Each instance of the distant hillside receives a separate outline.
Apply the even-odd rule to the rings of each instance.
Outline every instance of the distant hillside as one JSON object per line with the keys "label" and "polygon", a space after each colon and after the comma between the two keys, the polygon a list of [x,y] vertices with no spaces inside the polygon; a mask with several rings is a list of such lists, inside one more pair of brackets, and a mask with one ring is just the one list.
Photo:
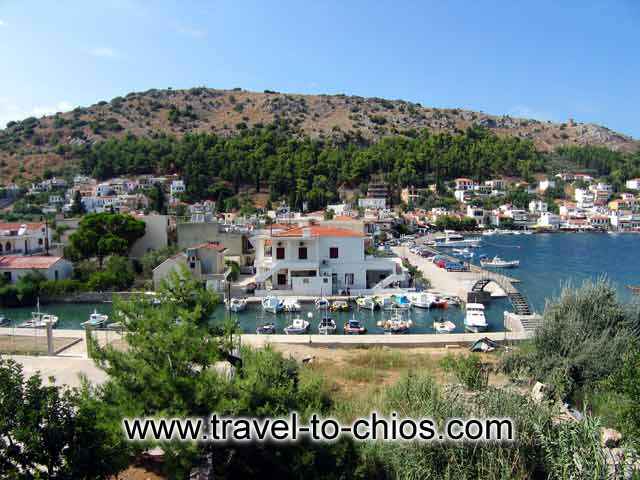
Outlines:
{"label": "distant hillside", "polygon": [[230,136],[246,126],[271,123],[278,118],[286,118],[304,135],[341,141],[347,139],[373,143],[384,136],[402,133],[411,129],[427,129],[434,132],[454,132],[475,125],[484,126],[500,135],[531,139],[538,150],[546,152],[565,145],[586,145],[601,146],[617,151],[640,151],[640,142],[601,126],[571,122],[562,124],[494,115],[459,109],[435,109],[404,101],[341,95],[304,95],[269,92],[260,93],[237,90],[227,91],[204,88],[193,88],[188,90],[152,90],[128,95],[62,114],[10,123],[5,130],[0,130],[0,177],[11,178],[17,174],[27,177],[42,174],[45,169],[57,170],[73,160],[73,146],[98,142],[114,136],[129,134],[151,137],[161,132],[180,136],[188,132],[206,132]]}

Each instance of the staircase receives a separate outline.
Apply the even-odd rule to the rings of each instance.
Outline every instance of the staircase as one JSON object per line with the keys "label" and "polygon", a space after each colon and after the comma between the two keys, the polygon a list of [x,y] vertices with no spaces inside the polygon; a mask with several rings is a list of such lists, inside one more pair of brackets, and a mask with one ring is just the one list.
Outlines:
{"label": "staircase", "polygon": [[403,281],[406,277],[402,274],[393,273],[389,275],[372,287],[372,290],[376,290],[385,288],[391,284],[395,282]]}
{"label": "staircase", "polygon": [[484,277],[476,281],[472,288],[472,292],[479,292],[484,290],[484,289],[489,283],[494,282],[500,286],[507,295],[514,309],[514,312],[519,315],[532,315],[531,308],[525,296],[517,290],[517,288],[505,277],[501,275]]}
{"label": "staircase", "polygon": [[508,297],[513,307],[515,312],[519,315],[531,315],[532,313],[529,305],[525,297],[519,292],[515,290],[515,292],[508,293]]}

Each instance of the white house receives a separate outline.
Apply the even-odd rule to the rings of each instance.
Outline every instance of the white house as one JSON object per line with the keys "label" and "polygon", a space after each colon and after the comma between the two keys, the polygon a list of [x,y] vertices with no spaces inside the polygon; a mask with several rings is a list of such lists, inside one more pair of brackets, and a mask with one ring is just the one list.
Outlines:
{"label": "white house", "polygon": [[574,197],[579,208],[590,208],[594,206],[595,197],[593,193],[591,193],[588,189],[582,188],[576,188],[574,193]]}
{"label": "white house", "polygon": [[484,224],[485,214],[486,213],[484,209],[480,207],[475,207],[471,205],[467,205],[466,216],[475,219],[478,225]]}
{"label": "white house", "polygon": [[542,212],[538,220],[537,225],[538,227],[556,230],[560,227],[561,223],[561,217],[551,212],[546,211]]}
{"label": "white house", "polygon": [[21,277],[30,272],[36,271],[41,273],[49,280],[59,280],[68,278],[71,276],[73,269],[72,263],[58,256],[0,256],[0,275],[9,283],[14,283]]}
{"label": "white house", "polygon": [[207,242],[187,249],[169,258],[159,265],[153,271],[153,279],[154,285],[157,289],[163,280],[173,271],[178,271],[182,267],[186,268],[196,279],[206,282],[207,288],[216,291],[223,291],[226,284],[226,279],[229,273],[225,265],[225,255],[226,249],[222,244],[215,242]]}
{"label": "white house", "polygon": [[626,188],[632,190],[640,190],[640,178],[635,178],[626,181]]}
{"label": "white house", "polygon": [[454,198],[461,203],[465,203],[471,200],[472,196],[472,191],[469,189],[456,189],[454,192]]}
{"label": "white house", "polygon": [[180,194],[184,193],[185,191],[185,184],[183,180],[173,180],[170,185],[170,194],[172,199],[174,199]]}
{"label": "white house", "polygon": [[30,254],[44,251],[48,245],[51,245],[51,240],[52,232],[43,221],[42,223],[0,223],[0,255],[5,254]]}
{"label": "white house", "polygon": [[393,284],[406,281],[405,271],[399,259],[369,256],[365,255],[365,243],[367,236],[360,232],[354,230],[313,225],[302,227],[295,227],[271,233],[267,230],[256,233],[251,241],[256,251],[255,263],[256,273],[256,282],[260,293],[270,289],[298,295],[327,295],[339,293],[348,289],[353,293],[364,290],[384,288]]}
{"label": "white house", "polygon": [[474,188],[475,183],[473,180],[466,178],[458,178],[454,180],[455,186],[454,190],[470,190]]}
{"label": "white house", "polygon": [[539,213],[547,212],[548,211],[548,207],[547,203],[541,200],[533,200],[529,202],[529,212],[534,214]]}
{"label": "white house", "polygon": [[365,197],[358,200],[358,206],[362,208],[381,209],[386,209],[386,198]]}
{"label": "white house", "polygon": [[550,188],[555,188],[556,184],[554,180],[548,179],[544,179],[539,181],[538,190],[543,193],[547,191]]}

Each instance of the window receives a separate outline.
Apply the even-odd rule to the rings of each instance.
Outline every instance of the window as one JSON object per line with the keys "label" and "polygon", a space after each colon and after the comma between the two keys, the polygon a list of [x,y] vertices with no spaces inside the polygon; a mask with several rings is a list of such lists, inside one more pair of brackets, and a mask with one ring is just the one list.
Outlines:
{"label": "window", "polygon": [[56,269],[54,272],[54,274],[55,280],[59,280],[59,273]]}
{"label": "window", "polygon": [[330,251],[329,254],[330,258],[334,259],[339,257],[339,252],[338,247],[330,247]]}
{"label": "window", "polygon": [[328,283],[328,278],[323,278],[323,283],[326,283],[324,284]]}
{"label": "window", "polygon": [[306,260],[307,258],[307,248],[305,247],[300,247],[299,250],[299,259],[302,260]]}
{"label": "window", "polygon": [[4,276],[6,281],[9,283],[11,283],[12,279],[12,273],[10,272],[4,272]]}
{"label": "window", "polygon": [[285,248],[283,247],[277,247],[276,252],[276,259],[284,259],[285,257]]}
{"label": "window", "polygon": [[190,262],[189,264],[191,269],[195,269],[196,267],[196,263],[194,262]]}
{"label": "window", "polygon": [[354,274],[352,273],[346,273],[344,277],[344,281],[345,285],[349,285],[350,286],[354,284]]}
{"label": "window", "polygon": [[291,271],[290,274],[291,277],[316,277],[317,273],[315,270],[300,270],[298,271]]}

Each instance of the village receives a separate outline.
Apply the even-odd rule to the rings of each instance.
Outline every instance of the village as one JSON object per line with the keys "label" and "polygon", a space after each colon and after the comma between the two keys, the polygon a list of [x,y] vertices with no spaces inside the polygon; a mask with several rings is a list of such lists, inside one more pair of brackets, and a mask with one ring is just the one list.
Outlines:
{"label": "village", "polygon": [[[129,214],[145,223],[145,234],[133,243],[128,256],[136,261],[149,252],[173,248],[171,255],[154,268],[152,282],[155,287],[172,271],[183,265],[216,292],[239,292],[263,297],[275,290],[279,295],[314,296],[345,294],[362,295],[388,288],[409,286],[410,278],[404,262],[388,248],[399,238],[411,234],[425,235],[444,230],[481,231],[485,234],[577,231],[640,232],[640,179],[627,180],[625,191],[614,193],[612,186],[584,173],[559,173],[553,177],[540,176],[535,184],[516,178],[503,178],[477,182],[467,178],[458,178],[442,188],[434,184],[424,188],[407,187],[394,194],[382,179],[370,182],[364,195],[355,197],[345,190],[343,201],[314,212],[295,212],[282,203],[269,209],[258,206],[251,215],[238,211],[220,212],[213,201],[190,203],[184,201],[185,183],[176,175],[157,177],[146,175],[101,181],[77,174],[71,181],[55,177],[32,184],[27,188],[11,184],[0,190],[5,201],[5,217],[20,215],[10,209],[21,202],[30,202],[29,220],[3,221],[0,225],[0,272],[5,283],[15,283],[25,271],[40,270],[48,280],[62,280],[73,276],[73,265],[64,255],[64,249],[84,214],[106,212]],[[440,206],[423,207],[434,198],[439,199]]]}

